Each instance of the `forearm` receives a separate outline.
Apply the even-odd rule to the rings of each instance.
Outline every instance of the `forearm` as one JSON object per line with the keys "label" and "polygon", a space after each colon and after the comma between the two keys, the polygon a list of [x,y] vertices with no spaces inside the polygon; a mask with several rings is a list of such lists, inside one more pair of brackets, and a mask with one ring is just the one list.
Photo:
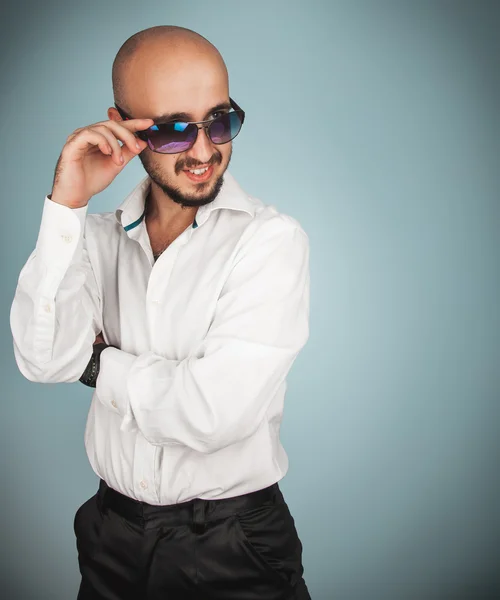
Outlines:
{"label": "forearm", "polygon": [[221,294],[209,332],[183,360],[171,360],[152,351],[137,355],[118,349],[105,349],[101,356],[101,371],[96,384],[97,397],[107,408],[122,416],[121,431],[138,429],[150,443],[158,445],[182,444],[199,452],[209,453],[246,438],[257,429],[284,381],[298,353],[308,339],[309,297],[308,239],[302,232],[285,230],[280,237],[270,235],[259,244],[255,244],[251,258],[239,261]]}
{"label": "forearm", "polygon": [[37,382],[70,382],[77,381],[88,362],[96,332],[102,329],[100,302],[97,286],[87,253],[83,233],[85,210],[73,211],[46,199],[40,231],[36,246],[20,273],[10,313],[10,323],[13,337],[15,358],[21,372],[27,379]]}

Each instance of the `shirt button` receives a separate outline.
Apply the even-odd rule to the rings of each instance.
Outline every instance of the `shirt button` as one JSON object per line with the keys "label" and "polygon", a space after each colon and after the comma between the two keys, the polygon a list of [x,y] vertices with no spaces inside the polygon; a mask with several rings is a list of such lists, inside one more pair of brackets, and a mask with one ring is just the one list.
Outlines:
{"label": "shirt button", "polygon": [[111,402],[112,406],[116,408],[117,408],[117,404],[115,400],[113,399]]}
{"label": "shirt button", "polygon": [[62,239],[67,243],[71,243],[73,239],[73,236],[71,235],[61,235]]}
{"label": "shirt button", "polygon": [[46,312],[51,312],[51,306],[47,304],[44,308]]}
{"label": "shirt button", "polygon": [[144,480],[143,479],[140,483],[140,486],[144,489],[145,489],[149,486],[147,486],[147,482]]}

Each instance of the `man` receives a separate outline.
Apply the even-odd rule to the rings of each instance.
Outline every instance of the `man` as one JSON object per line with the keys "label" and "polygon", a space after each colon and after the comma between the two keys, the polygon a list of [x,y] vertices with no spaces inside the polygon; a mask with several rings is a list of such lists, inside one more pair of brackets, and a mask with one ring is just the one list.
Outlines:
{"label": "man", "polygon": [[[57,164],[52,190],[45,200],[37,244],[20,274],[11,312],[15,357],[21,373],[33,382],[81,382],[95,388],[85,431],[85,446],[92,468],[100,478],[99,490],[77,510],[74,524],[82,579],[77,600],[133,599],[302,600],[310,598],[303,576],[302,545],[278,483],[288,470],[288,458],[279,440],[287,374],[309,335],[309,240],[297,221],[244,192],[228,170],[233,140],[244,121],[244,112],[229,95],[228,73],[221,55],[209,41],[189,29],[163,25],[139,32],[124,42],[113,63],[114,107],[108,109],[109,120],[78,129],[68,137]],[[147,174],[115,212],[87,214],[89,200],[105,188],[137,153]]]}

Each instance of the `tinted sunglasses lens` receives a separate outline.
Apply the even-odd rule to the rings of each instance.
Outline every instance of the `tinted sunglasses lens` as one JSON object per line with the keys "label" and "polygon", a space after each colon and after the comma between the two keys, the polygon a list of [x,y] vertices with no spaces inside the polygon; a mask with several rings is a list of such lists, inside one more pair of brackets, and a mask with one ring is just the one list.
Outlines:
{"label": "tinted sunglasses lens", "polygon": [[196,138],[197,132],[197,126],[179,122],[178,123],[154,125],[147,130],[148,145],[151,149],[161,153],[180,153],[186,151],[192,145]]}
{"label": "tinted sunglasses lens", "polygon": [[214,120],[209,129],[209,135],[214,144],[222,144],[226,143],[235,137],[239,133],[242,124],[240,116],[237,112],[232,112],[221,116]]}

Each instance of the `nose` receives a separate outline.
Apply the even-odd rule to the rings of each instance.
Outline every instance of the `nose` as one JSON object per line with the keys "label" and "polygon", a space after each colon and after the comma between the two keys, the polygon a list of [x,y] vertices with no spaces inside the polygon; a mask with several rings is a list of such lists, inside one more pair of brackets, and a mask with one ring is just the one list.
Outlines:
{"label": "nose", "polygon": [[209,162],[212,157],[214,153],[214,148],[213,144],[208,136],[207,128],[198,125],[198,129],[199,129],[196,141],[192,148],[187,152],[191,158],[196,159],[200,163],[204,164]]}

